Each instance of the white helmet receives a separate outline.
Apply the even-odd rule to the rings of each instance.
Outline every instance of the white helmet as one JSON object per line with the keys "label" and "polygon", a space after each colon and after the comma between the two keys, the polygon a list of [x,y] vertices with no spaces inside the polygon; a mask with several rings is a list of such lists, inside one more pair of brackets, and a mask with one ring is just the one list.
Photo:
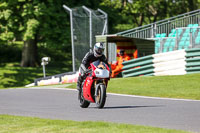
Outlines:
{"label": "white helmet", "polygon": [[103,43],[99,42],[101,43],[96,43],[94,46],[93,53],[94,51],[94,56],[97,57],[103,56],[102,55],[104,51]]}

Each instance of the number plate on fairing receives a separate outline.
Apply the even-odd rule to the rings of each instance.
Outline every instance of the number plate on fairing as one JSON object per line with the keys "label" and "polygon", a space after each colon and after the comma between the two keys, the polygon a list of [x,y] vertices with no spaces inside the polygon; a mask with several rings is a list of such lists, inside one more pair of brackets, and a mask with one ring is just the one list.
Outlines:
{"label": "number plate on fairing", "polygon": [[109,78],[109,71],[105,69],[98,69],[98,68],[94,71],[96,76],[96,77],[101,78]]}

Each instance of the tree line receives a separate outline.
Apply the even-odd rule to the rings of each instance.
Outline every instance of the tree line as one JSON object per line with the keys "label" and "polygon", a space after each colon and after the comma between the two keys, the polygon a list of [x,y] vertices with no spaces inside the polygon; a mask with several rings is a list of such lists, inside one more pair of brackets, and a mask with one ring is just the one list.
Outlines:
{"label": "tree line", "polygon": [[70,27],[70,21],[69,14],[66,13],[62,6],[64,4],[72,8],[84,5],[92,9],[96,9],[99,8],[103,10],[108,14],[109,26],[109,34],[115,33],[147,24],[178,15],[184,13],[195,10],[200,8],[200,0],[66,0],[68,1],[60,0],[0,0],[0,45],[3,47],[17,45],[15,44],[21,45],[21,67],[33,67],[39,65],[39,61],[38,52],[41,47],[51,49],[56,52],[56,49],[60,49],[64,52],[71,52]]}

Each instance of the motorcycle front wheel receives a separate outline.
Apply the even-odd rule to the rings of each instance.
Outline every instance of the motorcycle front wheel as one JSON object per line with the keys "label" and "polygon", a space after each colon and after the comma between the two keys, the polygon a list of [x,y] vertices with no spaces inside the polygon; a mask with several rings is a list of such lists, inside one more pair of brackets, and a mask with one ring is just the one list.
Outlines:
{"label": "motorcycle front wheel", "polygon": [[101,85],[97,85],[95,99],[96,107],[99,108],[103,108],[105,104],[106,100],[106,88],[104,84],[99,84]]}

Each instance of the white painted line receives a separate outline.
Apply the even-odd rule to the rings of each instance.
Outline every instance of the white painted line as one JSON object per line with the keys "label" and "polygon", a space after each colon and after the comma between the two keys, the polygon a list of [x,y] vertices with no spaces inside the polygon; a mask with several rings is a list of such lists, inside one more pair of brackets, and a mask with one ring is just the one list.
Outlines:
{"label": "white painted line", "polygon": [[65,90],[77,91],[77,89],[66,88],[62,88],[50,87],[46,87],[42,86],[44,87],[37,87],[23,88],[9,88],[12,89],[27,89],[25,90],[33,89],[37,89],[41,90],[44,89],[45,90],[49,89],[52,90],[50,89],[55,90],[63,90],[67,91]]}
{"label": "white painted line", "polygon": [[169,98],[155,97],[145,96],[134,95],[122,94],[111,93],[107,93],[107,94],[119,96],[131,97],[138,98],[152,99],[157,99],[164,100],[168,100],[181,101],[196,101],[200,102],[200,100],[185,99]]}
{"label": "white painted line", "polygon": [[[165,100],[181,101],[193,101],[194,102],[195,101],[200,102],[200,100],[185,99],[170,98],[155,97],[145,96],[134,95],[122,94],[112,93],[108,93],[106,94],[118,96],[128,97],[139,98],[150,99]],[[18,89],[45,89],[60,90],[64,90],[64,91],[68,90],[73,91],[77,91],[77,89],[65,88],[58,88],[48,87],[50,88],[46,87],[48,88],[42,87],[33,87],[29,88],[15,88]]]}

